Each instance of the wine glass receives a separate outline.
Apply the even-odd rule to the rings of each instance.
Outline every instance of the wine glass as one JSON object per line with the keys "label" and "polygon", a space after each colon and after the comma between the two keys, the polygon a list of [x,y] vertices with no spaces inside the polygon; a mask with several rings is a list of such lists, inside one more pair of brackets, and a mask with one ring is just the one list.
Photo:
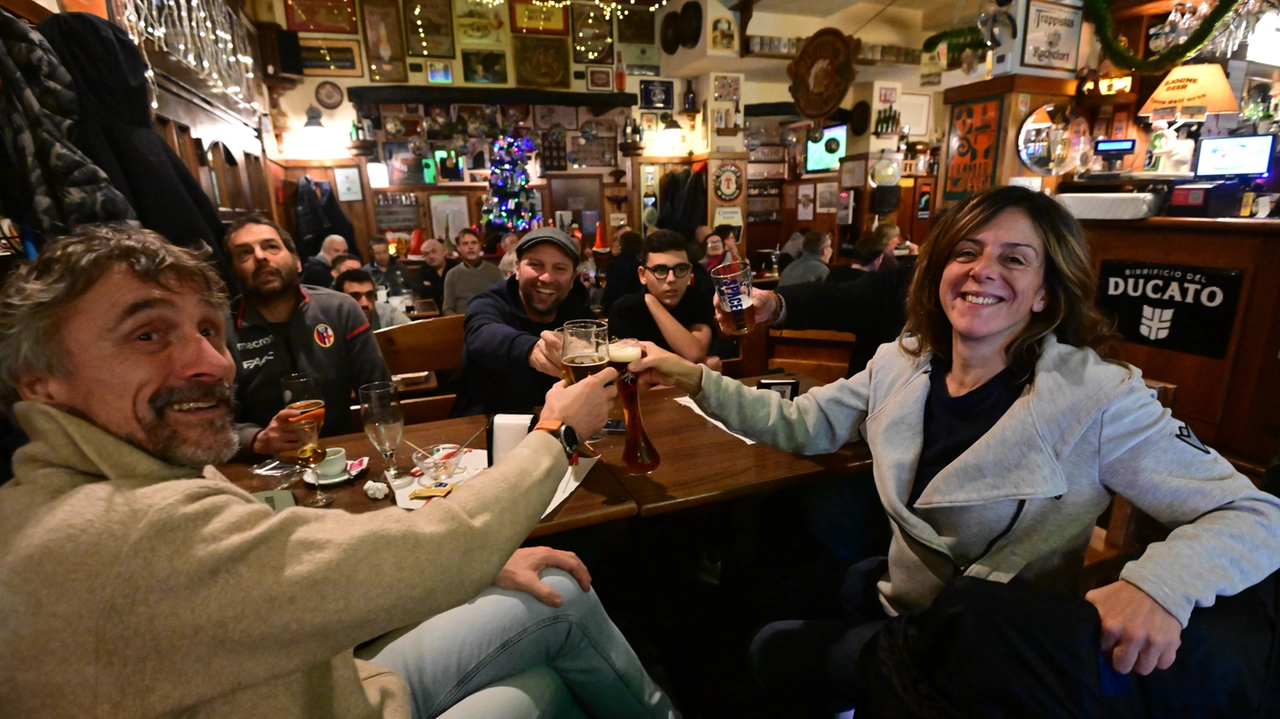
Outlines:
{"label": "wine glass", "polygon": [[320,422],[314,419],[304,419],[294,422],[300,436],[301,447],[297,452],[297,462],[304,472],[310,472],[315,482],[315,494],[303,504],[308,507],[322,507],[327,506],[333,502],[334,496],[321,491],[320,478],[313,470],[326,458],[326,450],[319,442]]}
{"label": "wine glass", "polygon": [[363,426],[367,436],[383,458],[388,480],[394,480],[397,476],[394,454],[402,437],[404,423],[395,384],[383,381],[366,384],[359,388]]}

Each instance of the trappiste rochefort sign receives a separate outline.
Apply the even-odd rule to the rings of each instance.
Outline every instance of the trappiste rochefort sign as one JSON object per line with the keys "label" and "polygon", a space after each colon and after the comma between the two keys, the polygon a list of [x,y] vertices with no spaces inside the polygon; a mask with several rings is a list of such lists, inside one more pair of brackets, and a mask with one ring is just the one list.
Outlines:
{"label": "trappiste rochefort sign", "polygon": [[1099,306],[1118,320],[1118,329],[1128,342],[1215,358],[1225,358],[1235,322],[1243,275],[1237,270],[1116,260],[1102,261],[1098,301]]}

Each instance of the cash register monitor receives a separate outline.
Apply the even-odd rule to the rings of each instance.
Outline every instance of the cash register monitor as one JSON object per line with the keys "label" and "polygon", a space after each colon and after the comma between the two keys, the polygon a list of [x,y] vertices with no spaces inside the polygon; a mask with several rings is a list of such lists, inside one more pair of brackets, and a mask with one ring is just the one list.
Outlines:
{"label": "cash register monitor", "polygon": [[1267,135],[1222,137],[1201,139],[1195,169],[1196,178],[1222,178],[1259,176],[1267,174],[1271,157],[1274,151],[1276,135]]}

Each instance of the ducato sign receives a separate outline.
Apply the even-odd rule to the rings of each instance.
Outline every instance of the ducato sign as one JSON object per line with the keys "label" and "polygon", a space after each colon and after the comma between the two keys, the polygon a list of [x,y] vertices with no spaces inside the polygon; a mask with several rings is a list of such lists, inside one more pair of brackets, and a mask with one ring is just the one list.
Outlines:
{"label": "ducato sign", "polygon": [[1102,261],[1097,304],[1118,320],[1118,329],[1127,341],[1182,352],[1216,358],[1224,358],[1230,341],[1242,282],[1242,272],[1235,270],[1112,260]]}

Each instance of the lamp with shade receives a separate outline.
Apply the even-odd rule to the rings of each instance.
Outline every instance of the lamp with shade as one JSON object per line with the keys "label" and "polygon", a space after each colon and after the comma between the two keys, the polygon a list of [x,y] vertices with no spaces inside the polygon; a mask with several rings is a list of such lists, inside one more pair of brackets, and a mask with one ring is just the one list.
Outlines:
{"label": "lamp with shade", "polygon": [[1184,122],[1203,122],[1209,114],[1239,113],[1239,103],[1221,65],[1208,63],[1178,66],[1169,72],[1138,113],[1140,117],[1150,117],[1154,131],[1150,143],[1153,159],[1152,173],[1189,172],[1195,141],[1178,139],[1175,129]]}

